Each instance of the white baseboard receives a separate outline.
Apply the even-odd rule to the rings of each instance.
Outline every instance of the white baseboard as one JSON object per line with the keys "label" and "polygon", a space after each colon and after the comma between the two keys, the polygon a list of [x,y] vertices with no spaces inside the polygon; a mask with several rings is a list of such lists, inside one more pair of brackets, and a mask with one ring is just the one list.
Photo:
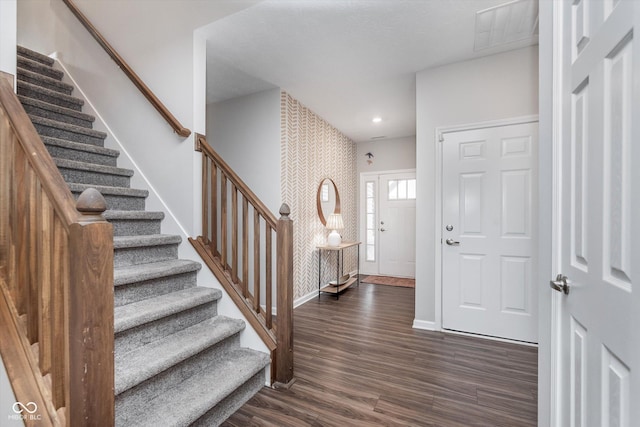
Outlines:
{"label": "white baseboard", "polygon": [[459,331],[444,329],[442,329],[442,332],[450,334],[484,339],[488,340],[508,343],[517,344],[525,346],[538,348],[538,344],[529,342],[515,340],[485,335],[476,334]]}
{"label": "white baseboard", "polygon": [[294,309],[303,304],[318,296],[318,291],[313,291],[305,295],[294,300],[293,305]]}
{"label": "white baseboard", "polygon": [[435,331],[439,330],[436,326],[435,322],[431,321],[426,321],[414,319],[412,327],[415,329],[417,329]]}

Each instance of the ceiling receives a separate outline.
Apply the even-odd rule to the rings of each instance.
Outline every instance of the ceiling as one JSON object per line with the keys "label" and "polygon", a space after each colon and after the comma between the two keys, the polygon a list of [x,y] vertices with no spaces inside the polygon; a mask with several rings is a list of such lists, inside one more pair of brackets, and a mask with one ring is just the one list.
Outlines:
{"label": "ceiling", "polygon": [[[210,24],[206,29],[207,47],[207,102],[211,103],[278,87],[282,88],[356,142],[396,138],[415,135],[416,118],[415,105],[415,73],[428,68],[537,44],[537,0],[517,0],[506,3],[502,0],[265,0],[249,8]],[[371,122],[376,115],[383,120],[378,123]]]}

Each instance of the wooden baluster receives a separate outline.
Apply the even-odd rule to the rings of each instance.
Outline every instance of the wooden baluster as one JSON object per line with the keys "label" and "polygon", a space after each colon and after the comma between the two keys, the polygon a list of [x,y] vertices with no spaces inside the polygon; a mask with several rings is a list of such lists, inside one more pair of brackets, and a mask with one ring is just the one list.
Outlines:
{"label": "wooden baluster", "polygon": [[242,296],[246,298],[247,296],[247,292],[249,276],[248,269],[248,258],[249,260],[248,251],[248,246],[249,242],[248,235],[249,232],[248,227],[248,202],[247,198],[243,194],[242,223],[243,233],[242,240]]}
{"label": "wooden baluster", "polygon": [[259,312],[260,284],[260,220],[260,216],[258,211],[254,209],[254,275],[253,298],[253,307],[256,312]]}
{"label": "wooden baluster", "polygon": [[26,284],[29,288],[28,294],[29,298],[27,306],[27,314],[28,318],[27,322],[28,334],[29,339],[32,344],[38,342],[39,332],[38,333],[39,321],[39,288],[36,251],[37,249],[37,225],[38,221],[37,202],[36,194],[38,190],[38,182],[35,173],[29,164],[26,169],[28,182],[27,193],[27,206],[28,210],[24,213],[27,215],[28,227],[27,231],[28,235],[28,245],[27,254],[28,260],[29,280]]}
{"label": "wooden baluster", "polygon": [[238,281],[238,212],[237,187],[233,183],[231,187],[232,193],[232,251],[231,274],[232,282],[237,285]]}
{"label": "wooden baluster", "polygon": [[218,203],[217,196],[218,198],[217,169],[216,164],[210,159],[211,169],[211,194],[210,199],[211,233],[211,237],[210,248],[214,258],[217,254],[217,246],[218,226],[217,221]]}
{"label": "wooden baluster", "polygon": [[82,215],[79,221],[71,225],[69,231],[69,254],[74,263],[71,273],[70,285],[67,290],[69,375],[67,407],[68,420],[79,425],[102,425],[113,422],[115,413],[114,408],[114,341],[113,234],[112,225],[104,220],[102,213],[107,208],[103,196],[97,190],[89,188],[79,196],[76,208]]}
{"label": "wooden baluster", "polygon": [[[7,166],[6,182],[8,205],[4,206],[6,210],[6,222],[9,227],[5,230],[7,241],[7,264],[6,281],[13,301],[18,310],[18,302],[19,294],[17,284],[18,271],[17,266],[18,253],[16,241],[18,237],[18,217],[17,188],[16,179],[17,175],[16,164],[16,153],[19,149],[15,134],[9,132],[10,135],[5,144],[0,144],[5,146],[5,150]],[[10,127],[8,123],[5,125]]]}
{"label": "wooden baluster", "polygon": [[65,381],[67,376],[66,367],[65,331],[66,293],[69,288],[70,274],[70,268],[68,236],[60,219],[54,215],[53,224],[52,265],[52,283],[54,287],[52,291],[52,304],[53,322],[52,329],[53,341],[52,350],[53,358],[51,366],[51,374],[52,384],[51,389],[54,406],[58,408],[65,406]]}
{"label": "wooden baluster", "polygon": [[16,176],[13,189],[15,196],[15,201],[16,207],[14,213],[15,232],[13,242],[16,247],[16,276],[12,279],[16,280],[14,302],[15,300],[17,310],[20,315],[25,314],[28,309],[28,304],[30,297],[29,292],[28,243],[29,245],[28,228],[28,209],[28,194],[24,189],[29,187],[27,168],[28,166],[24,152],[21,147],[17,147],[15,152]]}
{"label": "wooden baluster", "polygon": [[12,165],[12,148],[14,144],[14,136],[6,119],[6,115],[3,109],[0,109],[0,142],[0,173],[0,276],[11,289],[10,282],[8,278],[10,266],[9,249],[10,245],[11,227],[9,220],[11,207],[10,191],[13,175],[11,171]]}
{"label": "wooden baluster", "polygon": [[289,217],[290,208],[284,203],[279,210],[280,216],[277,225],[277,305],[276,328],[277,346],[275,359],[276,363],[276,372],[275,381],[281,385],[286,386],[290,385],[293,380],[293,263],[293,223]]}
{"label": "wooden baluster", "polygon": [[37,210],[39,214],[39,219],[37,223],[37,243],[35,255],[38,264],[37,269],[38,285],[38,305],[39,335],[38,339],[39,345],[39,361],[41,373],[45,375],[51,371],[53,338],[53,327],[52,292],[52,278],[54,271],[52,267],[53,253],[52,249],[53,237],[53,209],[47,195],[42,190],[38,183],[37,192]]}
{"label": "wooden baluster", "polygon": [[222,266],[225,271],[227,270],[227,243],[228,245],[227,236],[227,178],[224,172],[221,176],[221,227],[220,231],[221,237],[221,262]]}
{"label": "wooden baluster", "polygon": [[202,236],[204,245],[209,243],[208,221],[209,219],[209,214],[208,210],[210,205],[208,201],[209,189],[208,190],[209,178],[209,162],[207,157],[203,155],[202,158],[202,191],[201,195],[202,199]]}
{"label": "wooden baluster", "polygon": [[272,228],[266,223],[265,232],[265,247],[266,251],[265,268],[266,272],[265,279],[265,290],[266,312],[266,326],[268,329],[272,329]]}

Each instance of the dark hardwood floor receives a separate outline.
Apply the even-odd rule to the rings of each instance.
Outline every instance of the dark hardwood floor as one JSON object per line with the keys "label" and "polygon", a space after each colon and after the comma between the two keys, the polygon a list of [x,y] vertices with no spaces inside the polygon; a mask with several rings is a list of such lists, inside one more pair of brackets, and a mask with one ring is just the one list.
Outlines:
{"label": "dark hardwood floor", "polygon": [[531,347],[448,334],[412,329],[414,305],[414,289],[362,284],[346,291],[337,302],[330,294],[308,302],[295,310],[295,385],[284,391],[264,388],[222,425],[230,426],[535,426],[537,417],[537,350]]}

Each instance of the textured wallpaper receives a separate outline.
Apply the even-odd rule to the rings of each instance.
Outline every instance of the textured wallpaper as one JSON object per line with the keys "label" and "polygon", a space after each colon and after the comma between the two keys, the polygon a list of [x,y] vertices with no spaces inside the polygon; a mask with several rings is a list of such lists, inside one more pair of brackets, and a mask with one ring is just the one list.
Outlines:
{"label": "textured wallpaper", "polygon": [[[325,243],[329,232],[322,224],[317,216],[316,199],[317,189],[324,177],[333,179],[338,189],[341,201],[341,207],[345,228],[341,233],[344,240],[354,241],[357,237],[357,197],[356,144],[346,136],[288,94],[282,90],[281,95],[281,188],[283,202],[289,205],[294,226],[294,300],[318,290],[318,257],[316,246]],[[356,248],[344,250],[344,273],[356,270]],[[335,278],[335,258],[328,259],[325,255],[322,269],[323,281]]]}

